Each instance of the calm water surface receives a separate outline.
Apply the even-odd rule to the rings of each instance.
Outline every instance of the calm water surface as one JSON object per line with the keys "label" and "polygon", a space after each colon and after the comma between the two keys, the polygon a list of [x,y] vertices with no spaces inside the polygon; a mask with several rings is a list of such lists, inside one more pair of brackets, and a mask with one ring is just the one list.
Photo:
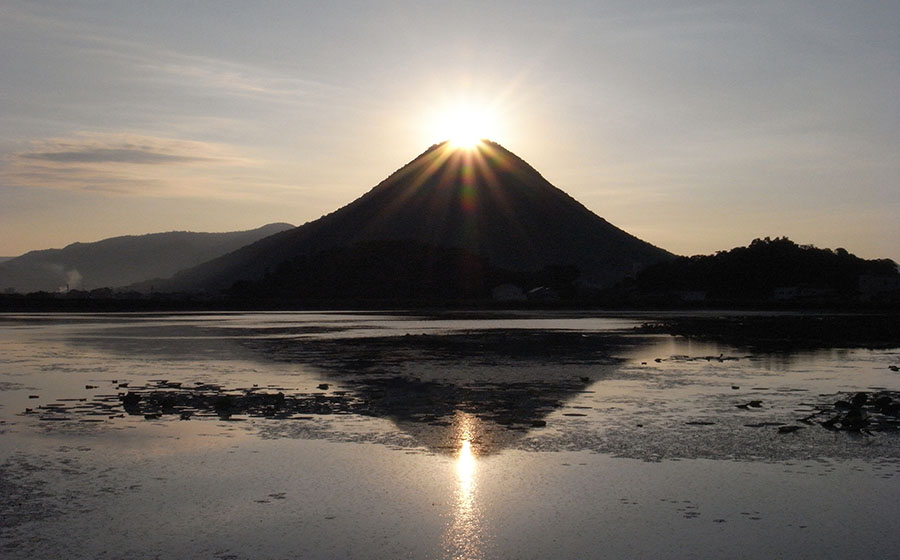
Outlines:
{"label": "calm water surface", "polygon": [[[900,390],[900,350],[837,349],[768,353],[660,335],[637,335],[633,331],[647,316],[600,317],[578,314],[456,314],[437,317],[372,313],[225,313],[217,314],[0,315],[0,555],[5,558],[201,558],[236,559],[327,558],[839,558],[895,554],[900,520],[900,433],[837,433],[801,420],[856,391]],[[127,411],[120,397],[131,391],[143,398]],[[798,426],[793,433],[778,433],[783,426]]]}

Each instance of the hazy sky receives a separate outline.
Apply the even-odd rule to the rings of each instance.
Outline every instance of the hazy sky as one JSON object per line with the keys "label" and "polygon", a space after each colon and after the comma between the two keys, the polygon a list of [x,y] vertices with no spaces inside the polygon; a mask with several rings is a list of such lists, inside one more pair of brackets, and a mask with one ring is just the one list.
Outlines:
{"label": "hazy sky", "polygon": [[495,115],[490,135],[597,214],[641,238],[679,254],[707,253],[746,244],[756,237],[787,235],[798,242],[845,249],[867,258],[900,256],[900,3],[870,1],[678,2],[670,1],[442,2],[44,1],[0,0],[0,256],[120,235],[175,230],[216,231],[246,229],[281,220],[300,225],[348,203],[443,137],[435,122],[460,102]]}

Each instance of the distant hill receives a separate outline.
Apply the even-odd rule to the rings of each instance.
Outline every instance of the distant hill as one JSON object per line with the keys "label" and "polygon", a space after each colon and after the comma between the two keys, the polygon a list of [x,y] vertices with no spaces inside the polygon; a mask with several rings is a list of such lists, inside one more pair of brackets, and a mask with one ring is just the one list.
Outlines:
{"label": "distant hill", "polygon": [[[543,178],[535,169],[500,145],[486,141],[473,150],[453,149],[446,143],[434,145],[354,202],[317,220],[270,237],[179,274],[157,288],[166,291],[222,291],[236,284],[260,281],[280,270],[296,269],[313,256],[326,251],[383,242],[407,243],[417,255],[440,250],[457,250],[483,259],[485,266],[510,271],[536,271],[548,266],[575,266],[585,282],[608,285],[649,264],[674,258],[671,254],[616,228]],[[365,274],[353,281],[366,282]],[[417,266],[407,260],[407,266]]]}
{"label": "distant hill", "polygon": [[0,290],[12,289],[21,293],[70,289],[91,289],[103,287],[121,287],[155,277],[168,277],[181,270],[215,258],[261,239],[294,227],[290,224],[274,223],[253,230],[223,233],[170,232],[111,238],[91,243],[74,243],[63,248],[34,251],[0,263]]}
{"label": "distant hill", "polygon": [[827,299],[851,300],[859,297],[866,288],[865,279],[878,279],[881,285],[872,286],[872,295],[885,294],[900,286],[900,276],[896,263],[888,259],[864,260],[840,248],[833,250],[798,244],[785,237],[772,239],[755,239],[746,247],[739,247],[709,255],[683,257],[648,267],[637,275],[634,284],[641,292],[661,294],[680,292],[703,292],[706,298],[718,300]]}

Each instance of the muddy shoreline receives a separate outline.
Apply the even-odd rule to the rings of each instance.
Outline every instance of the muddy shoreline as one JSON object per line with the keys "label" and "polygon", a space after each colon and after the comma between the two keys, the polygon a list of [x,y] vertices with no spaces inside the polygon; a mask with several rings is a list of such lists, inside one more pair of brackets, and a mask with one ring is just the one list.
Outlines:
{"label": "muddy shoreline", "polygon": [[757,348],[763,350],[826,348],[891,348],[900,347],[900,314],[838,314],[817,313],[811,314],[757,315],[724,314],[716,316],[693,316],[671,317],[645,323],[637,332],[663,334],[712,340],[736,346]]}

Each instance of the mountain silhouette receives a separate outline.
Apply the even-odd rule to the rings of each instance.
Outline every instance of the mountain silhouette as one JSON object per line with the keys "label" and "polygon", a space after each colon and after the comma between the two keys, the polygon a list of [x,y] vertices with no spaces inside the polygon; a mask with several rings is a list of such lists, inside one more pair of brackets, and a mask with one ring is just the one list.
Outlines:
{"label": "mountain silhouette", "polygon": [[12,289],[20,293],[125,286],[156,277],[168,277],[180,270],[208,261],[265,237],[295,227],[289,224],[273,223],[253,230],[222,233],[171,232],[132,236],[121,236],[90,243],[73,243],[64,248],[33,251],[0,263],[0,289]]}
{"label": "mountain silhouette", "polygon": [[297,228],[282,232],[209,262],[175,275],[171,281],[160,284],[157,289],[172,291],[222,291],[239,282],[256,282],[287,264],[326,251],[383,242],[403,242],[413,246],[459,250],[486,260],[491,266],[508,271],[535,271],[550,266],[574,266],[585,282],[608,285],[649,264],[672,258],[670,253],[645,242],[608,223],[549,182],[523,160],[496,143],[484,141],[473,149],[454,149],[446,142],[434,145],[358,199],[336,211]]}

